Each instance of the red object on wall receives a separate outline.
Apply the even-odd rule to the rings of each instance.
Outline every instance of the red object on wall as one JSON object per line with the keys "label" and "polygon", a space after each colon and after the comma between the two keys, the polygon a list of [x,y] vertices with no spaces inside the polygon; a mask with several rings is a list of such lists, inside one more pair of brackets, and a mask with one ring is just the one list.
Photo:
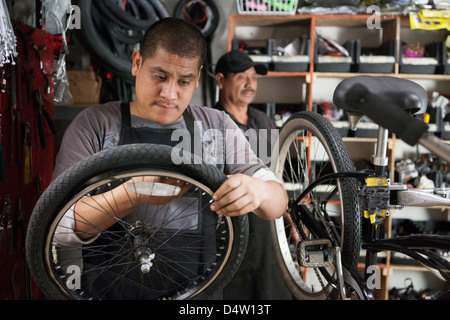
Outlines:
{"label": "red object on wall", "polygon": [[0,299],[16,300],[38,298],[39,292],[32,284],[27,267],[25,253],[25,242],[26,228],[34,206],[42,191],[49,185],[54,165],[54,131],[52,125],[54,117],[54,85],[53,81],[54,47],[54,35],[42,30],[20,23],[15,28],[18,55],[15,59],[16,65],[5,65],[0,71],[6,81],[6,85],[0,95],[1,131],[1,141],[3,149],[3,160],[4,175],[0,181],[0,197],[1,203],[0,214],[3,224],[0,247]]}

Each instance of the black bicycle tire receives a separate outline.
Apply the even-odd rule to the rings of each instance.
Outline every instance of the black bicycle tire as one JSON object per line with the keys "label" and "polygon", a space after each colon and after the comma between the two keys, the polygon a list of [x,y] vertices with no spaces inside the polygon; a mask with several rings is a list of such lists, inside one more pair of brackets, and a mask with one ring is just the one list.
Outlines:
{"label": "black bicycle tire", "polygon": [[[200,0],[203,2],[211,9],[213,18],[212,16],[210,23],[210,24],[207,29],[202,29],[198,28],[201,30],[204,37],[207,38],[213,35],[213,34],[217,28],[219,23],[220,17],[218,9],[214,1],[210,0]],[[187,3],[193,0],[180,0],[176,5],[174,9],[173,16],[176,17],[180,17],[180,15],[186,4]]]}
{"label": "black bicycle tire", "polygon": [[[140,8],[145,17],[149,19],[155,19],[155,21],[158,19],[164,18],[169,16],[168,12],[164,5],[158,0],[135,0],[135,1],[134,5],[137,6],[137,11]],[[134,3],[132,2],[126,2],[129,3]]]}
{"label": "black bicycle tire", "polygon": [[118,59],[104,43],[104,42],[97,31],[92,20],[92,11],[91,13],[92,0],[80,0],[81,15],[83,27],[81,29],[83,43],[88,47],[89,51],[101,60],[107,67],[111,69],[122,78],[124,78],[127,82],[134,83],[134,78],[131,73],[132,65],[131,61],[127,61],[122,59]]}
{"label": "black bicycle tire", "polygon": [[137,5],[136,4],[133,0],[130,0],[126,2],[126,8],[129,8],[126,10],[129,10],[131,14],[138,18],[140,18],[140,10],[139,10]]}
{"label": "black bicycle tire", "polygon": [[[139,16],[142,16],[142,14],[148,19],[152,19],[153,21],[152,23],[156,22],[159,18],[157,11],[155,9],[152,4],[147,1],[149,0],[135,0],[134,4],[139,13]],[[134,2],[130,1],[132,2],[126,2],[131,4]]]}
{"label": "black bicycle tire", "polygon": [[[132,65],[131,61],[128,59],[122,59],[112,52],[112,50],[107,46],[94,25],[92,7],[94,4],[92,0],[80,0],[79,5],[81,9],[82,26],[79,39],[85,48],[94,56],[99,60],[99,63],[116,74],[120,78],[130,85],[134,85],[135,79],[131,73]],[[149,4],[153,5],[158,15],[158,17],[149,18],[148,21],[152,20],[151,24],[159,18],[169,17],[168,12],[164,5],[157,0],[152,0]]]}
{"label": "black bicycle tire", "polygon": [[[126,44],[136,44],[140,42],[146,29],[138,28],[133,28],[125,22],[117,19],[115,17],[102,2],[97,2],[93,3],[95,10],[91,9],[92,13],[93,20],[98,23],[102,22],[104,26],[102,29],[112,37],[116,39],[121,43]],[[151,11],[147,8],[144,13],[148,18],[151,22],[151,24],[157,21],[158,17],[155,11]],[[127,33],[130,29],[136,32],[140,32],[140,36],[134,36]],[[133,4],[133,7],[137,5],[133,2],[128,2],[129,5]],[[153,7],[145,0],[144,2],[151,8]],[[99,13],[95,13],[96,9]],[[135,10],[138,10],[137,6]]]}
{"label": "black bicycle tire", "polygon": [[[112,13],[109,9],[109,8],[104,5],[104,2],[100,1],[94,1],[92,4],[99,13],[102,20],[107,20],[125,29],[131,29],[136,31],[137,30],[142,29],[140,28],[136,28],[131,26],[125,22],[120,19],[117,19]],[[94,21],[96,20],[95,18]]]}
{"label": "black bicycle tire", "polygon": [[[92,178],[114,170],[122,170],[129,168],[143,167],[176,172],[185,175],[210,187],[213,191],[217,189],[227,177],[222,172],[212,165],[202,164],[185,164],[175,165],[172,161],[172,148],[160,145],[146,144],[129,144],[104,150],[81,161],[67,170],[51,183],[39,199],[32,213],[28,227],[26,239],[26,255],[31,274],[44,294],[55,299],[67,299],[54,283],[46,271],[46,266],[44,261],[46,232],[60,209],[67,203],[72,196],[81,190]],[[206,299],[212,297],[223,289],[233,276],[241,263],[246,249],[248,238],[248,219],[246,215],[231,218],[233,230],[235,235],[229,259],[215,280],[199,294],[193,298],[197,299]]]}
{"label": "black bicycle tire", "polygon": [[149,2],[153,7],[156,11],[156,12],[161,19],[164,18],[170,17],[170,14],[163,2],[162,2],[159,0],[149,0]]}
{"label": "black bicycle tire", "polygon": [[101,3],[100,7],[102,7],[110,13],[115,17],[117,22],[119,21],[129,28],[136,30],[145,30],[149,28],[154,22],[154,17],[148,17],[144,20],[138,19],[131,14],[125,10],[121,9],[114,1],[109,0],[105,1],[98,2],[99,5]]}
{"label": "black bicycle tire", "polygon": [[143,34],[134,35],[130,35],[126,34],[126,30],[123,29],[116,25],[112,25],[114,26],[111,26],[109,31],[112,37],[117,40],[121,43],[127,45],[134,45],[141,42],[142,38],[143,38]]}
{"label": "black bicycle tire", "polygon": [[[282,147],[284,142],[291,134],[299,129],[303,128],[317,130],[314,133],[321,135],[323,139],[322,143],[326,143],[330,149],[330,153],[334,161],[339,172],[344,172],[353,171],[354,168],[342,139],[336,129],[320,115],[312,112],[298,112],[291,116],[284,124],[280,132],[279,139],[279,146]],[[360,249],[360,217],[357,190],[357,185],[354,179],[341,179],[341,189],[347,191],[343,193],[344,199],[344,229],[344,236],[342,249],[342,261],[349,267],[356,268]],[[308,293],[300,289],[292,278],[286,266],[280,251],[278,235],[276,228],[276,223],[274,222],[271,229],[275,247],[276,257],[281,269],[282,275],[291,291],[295,297],[300,299],[319,298],[318,295]],[[274,170],[278,159],[272,159],[272,169]],[[303,123],[309,124],[307,127]]]}

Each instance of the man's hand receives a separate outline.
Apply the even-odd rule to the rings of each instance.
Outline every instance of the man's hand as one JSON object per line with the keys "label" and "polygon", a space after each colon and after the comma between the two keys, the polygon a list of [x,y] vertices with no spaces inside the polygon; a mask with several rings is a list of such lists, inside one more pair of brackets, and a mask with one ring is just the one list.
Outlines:
{"label": "man's hand", "polygon": [[228,178],[213,195],[213,202],[210,208],[218,214],[229,216],[239,216],[253,211],[261,218],[270,220],[280,217],[285,211],[287,207],[287,196],[285,191],[280,184],[274,181],[263,181],[259,179],[242,174],[229,175]]}

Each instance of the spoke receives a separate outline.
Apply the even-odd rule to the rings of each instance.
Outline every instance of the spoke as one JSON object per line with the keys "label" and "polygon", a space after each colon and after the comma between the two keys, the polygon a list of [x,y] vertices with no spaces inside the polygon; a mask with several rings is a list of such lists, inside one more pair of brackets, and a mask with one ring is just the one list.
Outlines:
{"label": "spoke", "polygon": [[[136,295],[146,297],[150,292],[156,297],[168,297],[179,292],[189,290],[197,291],[209,279],[216,276],[227,256],[230,227],[226,219],[220,218],[208,209],[212,198],[201,187],[193,185],[178,202],[178,196],[172,195],[167,203],[151,204],[142,197],[138,197],[136,202],[132,203],[133,198],[127,188],[128,199],[135,209],[137,219],[119,218],[120,204],[114,196],[104,207],[97,201],[90,202],[89,206],[95,212],[115,219],[114,231],[110,229],[95,228],[98,232],[90,244],[71,243],[63,243],[56,238],[70,239],[74,233],[72,226],[59,225],[53,237],[51,253],[54,273],[59,269],[64,270],[71,265],[81,264],[81,277],[86,279],[81,290],[87,295],[94,290],[96,298],[106,298],[111,294],[119,294],[121,290],[131,285],[137,287]],[[140,271],[140,263],[135,255],[138,247],[146,247],[155,254],[149,271],[146,275]],[[72,220],[92,226],[92,223],[79,217],[78,212],[74,211]],[[179,180],[176,185],[188,187],[191,183]],[[105,283],[104,279],[112,279],[100,288],[97,283]],[[206,237],[201,230],[209,230],[210,236]],[[140,276],[131,279],[131,274]],[[203,257],[205,252],[209,252],[207,257]],[[116,184],[110,183],[108,189]],[[119,184],[127,179],[122,179]]]}

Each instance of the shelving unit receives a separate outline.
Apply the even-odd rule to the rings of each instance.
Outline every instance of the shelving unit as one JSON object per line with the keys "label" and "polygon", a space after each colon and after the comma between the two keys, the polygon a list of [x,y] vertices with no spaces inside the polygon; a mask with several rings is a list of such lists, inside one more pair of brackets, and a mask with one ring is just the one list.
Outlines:
{"label": "shelving unit", "polygon": [[[450,95],[450,75],[445,74],[401,73],[401,43],[414,44],[418,42],[423,45],[434,41],[445,41],[447,30],[426,31],[420,30],[410,30],[409,25],[409,18],[405,16],[380,16],[380,28],[370,29],[367,24],[370,15],[291,15],[287,16],[245,15],[230,15],[228,28],[228,49],[231,50],[238,40],[257,46],[264,46],[268,39],[287,39],[292,41],[297,37],[306,35],[310,41],[309,53],[311,60],[306,72],[280,72],[270,71],[267,76],[259,78],[259,87],[254,103],[293,103],[306,105],[309,110],[313,110],[313,105],[325,102],[331,103],[334,90],[338,83],[343,79],[357,75],[390,76],[408,79],[419,83],[430,93],[434,91]],[[354,64],[350,72],[317,72],[315,67],[315,50],[316,40],[319,34],[328,37],[342,45],[347,41],[360,40],[362,47],[377,47],[392,41],[396,43],[395,62],[392,73],[360,73]],[[397,279],[391,280],[393,274],[415,272],[420,272],[427,269],[413,265],[398,265],[394,264],[390,253],[386,253],[379,266],[382,272],[382,288],[375,293],[378,299],[388,299],[390,286],[394,284],[399,287]],[[349,149],[351,157],[355,162],[359,158],[370,159],[375,142],[375,138],[344,138],[344,142]],[[404,156],[399,153],[399,146],[403,143],[394,137],[390,139],[388,155],[392,159],[400,159]],[[384,227],[388,236],[392,236],[392,222],[397,216],[395,211],[385,220]],[[448,208],[428,209],[431,210],[440,210],[448,222]],[[396,168],[393,160],[389,164],[392,174]],[[419,214],[429,215],[427,209],[419,209]]]}
{"label": "shelving unit", "polygon": [[[301,83],[299,90],[304,91],[303,85],[307,86],[303,101],[310,107],[320,99],[331,100],[334,87],[329,88],[319,95],[316,86],[321,90],[325,89],[320,82],[324,80],[334,79],[339,82],[344,78],[362,74],[373,75],[393,76],[410,79],[416,81],[432,81],[434,86],[425,86],[428,91],[434,89],[450,94],[450,88],[447,83],[450,79],[450,75],[440,74],[422,74],[400,73],[399,60],[401,42],[410,42],[414,39],[419,42],[432,41],[445,41],[446,31],[439,30],[428,31],[418,30],[409,30],[409,17],[399,16],[380,16],[380,29],[368,29],[367,24],[370,15],[300,15],[278,16],[252,15],[230,15],[228,23],[228,49],[231,50],[235,39],[249,43],[254,46],[263,46],[268,39],[287,39],[292,40],[300,36],[307,35],[310,40],[310,50],[311,62],[306,72],[282,72],[270,71],[265,78],[284,78],[286,84],[290,81],[297,81]],[[328,36],[340,44],[348,40],[360,39],[362,46],[377,46],[390,41],[397,41],[396,61],[393,73],[328,72],[315,72],[314,58],[315,44],[318,34]],[[272,102],[282,102],[284,92],[276,93],[281,87],[274,85],[268,87],[263,84],[261,92],[265,93],[264,97],[257,95],[254,102],[269,102],[265,99],[269,93],[274,97]]]}

